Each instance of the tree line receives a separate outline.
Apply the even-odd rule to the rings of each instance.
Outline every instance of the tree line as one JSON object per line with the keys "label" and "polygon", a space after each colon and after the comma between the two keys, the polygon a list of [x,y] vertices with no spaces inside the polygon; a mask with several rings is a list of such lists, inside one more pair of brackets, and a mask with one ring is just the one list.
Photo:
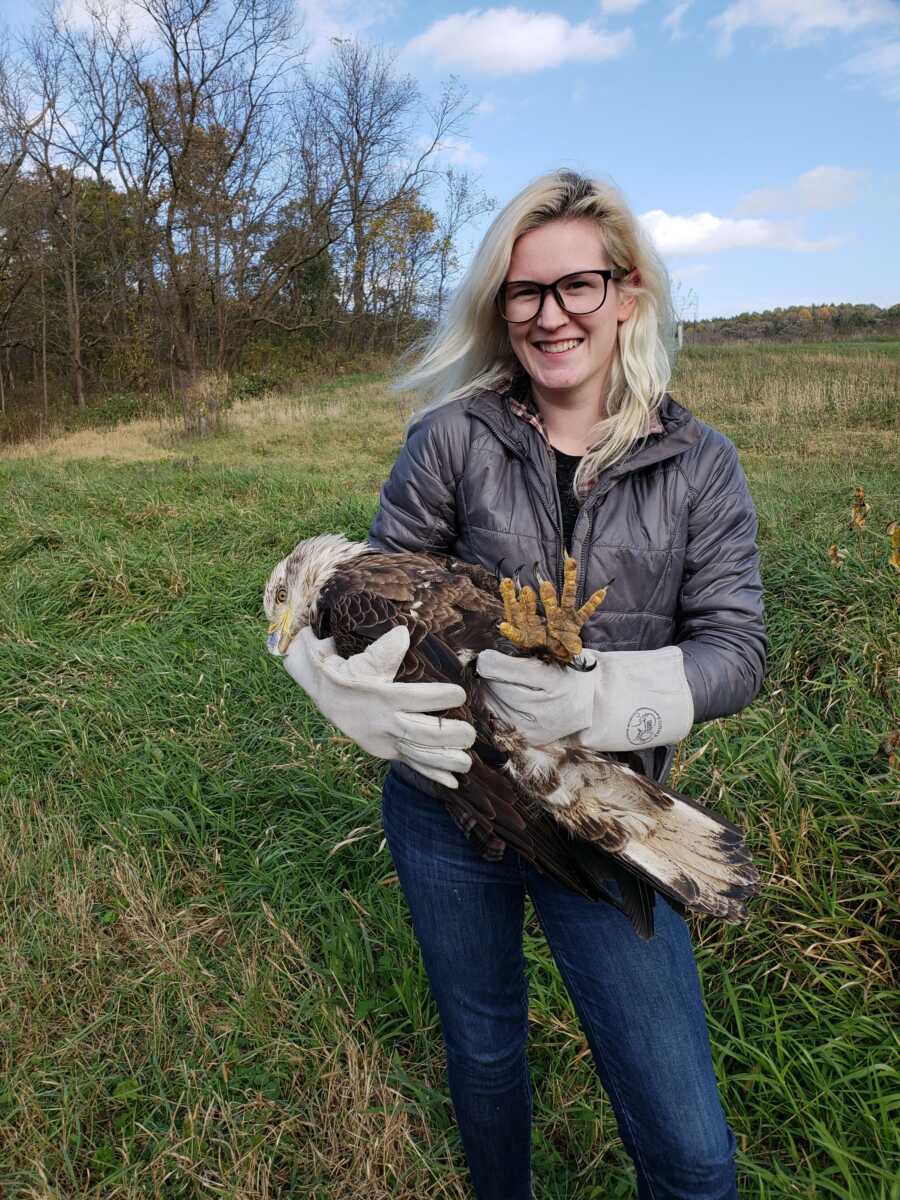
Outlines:
{"label": "tree line", "polygon": [[779,341],[822,341],[835,339],[900,338],[900,303],[885,309],[873,304],[856,304],[842,303],[778,308],[756,313],[745,312],[732,317],[685,321],[685,341],[689,344],[717,344],[734,341],[774,340]]}
{"label": "tree line", "polygon": [[47,10],[28,34],[0,49],[0,429],[17,407],[38,406],[46,418],[61,391],[78,410],[94,395],[167,392],[178,399],[188,428],[201,428],[212,419],[229,371],[293,370],[334,357],[397,350],[442,309],[456,269],[461,231],[493,204],[470,174],[446,163],[472,111],[464,91],[452,77],[430,101],[383,49],[354,40],[333,40],[329,59],[313,67],[296,29],[292,0],[133,0],[139,25],[100,1],[75,25],[62,8]]}

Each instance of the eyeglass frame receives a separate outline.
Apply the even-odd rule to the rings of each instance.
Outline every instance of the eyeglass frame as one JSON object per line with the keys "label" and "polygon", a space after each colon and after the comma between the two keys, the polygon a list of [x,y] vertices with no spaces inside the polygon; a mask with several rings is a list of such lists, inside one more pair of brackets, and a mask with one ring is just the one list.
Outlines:
{"label": "eyeglass frame", "polygon": [[[608,285],[611,280],[619,281],[631,273],[633,268],[607,268],[571,272],[546,285],[530,280],[519,280],[505,281],[499,289],[495,297],[495,305],[502,319],[508,324],[524,324],[536,319],[540,315],[548,292],[552,292],[560,309],[571,316],[589,315],[601,309],[605,303],[608,292]],[[571,312],[563,302],[558,290],[559,284],[569,277],[599,273],[604,279],[604,292],[602,301],[596,308],[575,313]],[[501,306],[508,286],[526,284],[539,289],[540,297],[538,308],[533,315],[522,320],[513,321],[506,317]]]}

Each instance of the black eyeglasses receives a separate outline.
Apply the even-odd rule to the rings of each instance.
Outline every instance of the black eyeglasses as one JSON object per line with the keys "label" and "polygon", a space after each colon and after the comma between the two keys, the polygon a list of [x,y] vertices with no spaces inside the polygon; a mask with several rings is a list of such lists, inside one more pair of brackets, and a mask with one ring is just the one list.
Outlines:
{"label": "black eyeglasses", "polygon": [[538,317],[548,292],[552,292],[557,304],[570,315],[583,315],[599,310],[605,302],[609,279],[621,280],[630,273],[629,269],[621,268],[581,271],[566,275],[551,283],[543,284],[527,280],[506,282],[500,288],[496,297],[496,304],[501,317],[508,323],[525,323]]}

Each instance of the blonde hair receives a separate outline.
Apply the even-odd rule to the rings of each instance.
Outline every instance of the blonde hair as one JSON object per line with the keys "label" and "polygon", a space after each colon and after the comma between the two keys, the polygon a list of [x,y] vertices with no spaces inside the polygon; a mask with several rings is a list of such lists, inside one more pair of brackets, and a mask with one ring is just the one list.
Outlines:
{"label": "blonde hair", "polygon": [[540,176],[509,201],[492,222],[436,330],[409,352],[413,362],[396,381],[395,390],[415,390],[425,402],[410,419],[410,428],[435,408],[486,389],[504,391],[522,370],[510,346],[506,326],[495,307],[495,297],[506,277],[514,243],[519,236],[550,221],[588,217],[597,223],[612,266],[637,271],[637,283],[625,279],[616,284],[624,296],[634,296],[637,302],[630,317],[618,325],[617,342],[605,404],[607,415],[591,428],[591,446],[580,462],[574,483],[578,493],[603,470],[622,458],[641,437],[669,382],[674,357],[673,318],[669,278],[662,260],[619,190],[612,184],[587,178],[567,168]]}

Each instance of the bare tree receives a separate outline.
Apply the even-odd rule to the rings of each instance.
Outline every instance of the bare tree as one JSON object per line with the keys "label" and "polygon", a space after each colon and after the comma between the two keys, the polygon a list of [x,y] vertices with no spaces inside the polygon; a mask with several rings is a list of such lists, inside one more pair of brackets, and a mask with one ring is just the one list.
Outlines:
{"label": "bare tree", "polygon": [[4,204],[17,179],[28,152],[27,139],[32,129],[40,124],[46,113],[46,108],[42,108],[36,115],[28,116],[29,98],[23,83],[21,66],[12,62],[9,44],[5,34],[0,44],[0,207]]}
{"label": "bare tree", "polygon": [[[329,68],[322,79],[308,81],[308,91],[322,118],[328,155],[340,167],[341,194],[348,234],[345,251],[348,286],[347,304],[357,318],[366,312],[367,259],[371,241],[371,223],[381,212],[422,191],[438,171],[438,157],[444,140],[459,132],[472,107],[467,107],[465,93],[453,78],[445,85],[436,106],[427,107],[413,78],[393,74],[393,57],[380,48],[345,39],[337,44]],[[429,126],[421,133],[423,118]]]}
{"label": "bare tree", "polygon": [[458,252],[458,242],[461,231],[479,217],[493,210],[496,206],[496,201],[485,194],[468,173],[449,167],[444,174],[444,193],[438,232],[437,260],[435,298],[435,315],[440,318],[446,301],[449,282],[459,267]]}
{"label": "bare tree", "polygon": [[58,45],[66,97],[66,113],[57,112],[56,128],[57,150],[73,163],[73,170],[94,181],[105,219],[99,225],[104,236],[103,255],[107,263],[106,323],[110,334],[120,338],[127,337],[130,300],[129,282],[134,273],[134,261],[126,262],[122,235],[122,191],[127,186],[117,167],[115,149],[127,138],[131,124],[139,120],[133,101],[133,85],[124,56],[129,36],[124,11],[114,20],[104,8],[96,7],[87,26],[73,26],[59,9],[52,11],[46,22],[45,35]]}
{"label": "bare tree", "polygon": [[683,345],[684,337],[684,327],[691,320],[696,328],[699,301],[697,294],[693,288],[686,288],[683,282],[679,279],[674,282],[672,289],[672,302],[676,325],[676,336],[679,348]]}
{"label": "bare tree", "polygon": [[263,209],[271,207],[287,189],[285,178],[273,179],[280,166],[278,134],[280,88],[298,60],[292,50],[291,7],[287,0],[231,0],[226,8],[207,0],[136,0],[154,24],[159,45],[153,54],[130,39],[117,41],[117,55],[128,71],[134,115],[110,139],[117,170],[137,200],[143,224],[148,267],[144,278],[171,338],[174,375],[190,421],[189,396],[202,360],[200,341],[201,312],[210,307],[217,312],[217,359],[225,356],[227,276],[245,241],[265,220],[258,201],[264,191]]}
{"label": "bare tree", "polygon": [[[48,201],[47,224],[51,239],[52,261],[59,269],[64,288],[72,400],[79,409],[85,409],[84,378],[81,332],[81,301],[78,272],[79,213],[77,180],[75,171],[79,156],[71,150],[72,139],[70,117],[66,110],[68,96],[64,76],[64,53],[52,15],[23,42],[31,85],[43,111],[42,120],[33,123],[23,136],[28,158],[42,180]],[[41,265],[43,389],[47,391],[45,268],[42,256]]]}
{"label": "bare tree", "polygon": [[236,278],[235,294],[240,298],[250,328],[264,323],[289,332],[315,328],[322,322],[322,313],[305,311],[299,316],[294,310],[302,296],[294,294],[294,305],[289,302],[299,283],[316,262],[329,264],[325,274],[330,274],[329,251],[347,231],[346,205],[341,202],[342,172],[330,152],[323,97],[308,85],[298,88],[288,99],[288,125],[287,152],[294,165],[293,187],[276,213],[270,209],[268,228],[270,238],[264,254],[254,260],[248,253]]}
{"label": "bare tree", "polygon": [[32,132],[45,118],[46,108],[42,107],[36,115],[29,115],[30,100],[21,65],[13,63],[8,42],[5,37],[0,46],[0,225],[2,232],[0,239],[0,336],[2,340],[3,360],[0,364],[0,415],[7,415],[7,386],[12,384],[12,373],[9,362],[8,326],[14,310],[34,275],[33,265],[25,268],[24,248],[30,223],[23,208],[24,195],[21,186],[21,171],[28,154],[28,140]]}

